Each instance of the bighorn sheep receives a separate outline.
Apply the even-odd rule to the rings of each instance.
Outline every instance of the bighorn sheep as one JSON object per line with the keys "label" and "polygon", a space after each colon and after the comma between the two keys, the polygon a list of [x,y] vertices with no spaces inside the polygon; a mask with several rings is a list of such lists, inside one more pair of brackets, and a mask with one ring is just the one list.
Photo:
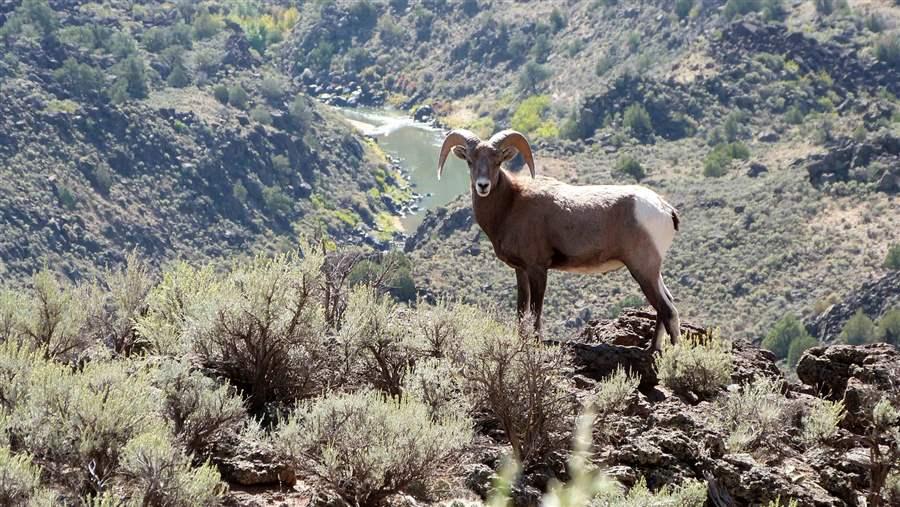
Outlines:
{"label": "bighorn sheep", "polygon": [[[459,129],[449,132],[444,141],[439,155],[438,175],[440,179],[449,151],[469,164],[473,207],[476,221],[489,238],[499,259],[515,269],[518,289],[517,310],[520,319],[530,310],[538,331],[549,269],[580,273],[603,273],[626,267],[640,286],[647,299],[657,312],[656,333],[652,348],[661,350],[663,333],[668,332],[674,344],[680,336],[680,324],[674,301],[661,276],[662,262],[678,228],[679,220],[676,210],[653,191],[641,186],[619,186],[607,185],[573,186],[548,177],[535,176],[535,167],[531,146],[520,132],[505,129],[484,142],[471,132]],[[502,163],[513,158],[518,152],[522,155],[531,172],[531,180],[516,179],[500,167]]]}

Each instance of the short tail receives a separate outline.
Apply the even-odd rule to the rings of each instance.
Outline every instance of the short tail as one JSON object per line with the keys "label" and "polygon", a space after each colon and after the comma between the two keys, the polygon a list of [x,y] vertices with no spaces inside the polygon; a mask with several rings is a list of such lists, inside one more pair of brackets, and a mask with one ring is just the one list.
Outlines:
{"label": "short tail", "polygon": [[677,211],[673,208],[671,212],[671,216],[673,223],[675,231],[679,231],[680,219]]}

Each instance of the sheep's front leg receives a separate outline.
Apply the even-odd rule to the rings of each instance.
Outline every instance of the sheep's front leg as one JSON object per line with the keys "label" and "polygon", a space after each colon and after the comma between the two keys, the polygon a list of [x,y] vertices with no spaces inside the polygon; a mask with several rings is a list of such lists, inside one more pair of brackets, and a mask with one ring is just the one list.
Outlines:
{"label": "sheep's front leg", "polygon": [[515,268],[517,283],[517,317],[520,321],[527,312],[530,305],[531,295],[529,279],[526,270]]}
{"label": "sheep's front leg", "polygon": [[543,304],[547,281],[547,270],[535,268],[528,270],[528,278],[530,283],[531,299],[531,310],[534,321],[534,328],[538,333],[541,329],[541,319]]}

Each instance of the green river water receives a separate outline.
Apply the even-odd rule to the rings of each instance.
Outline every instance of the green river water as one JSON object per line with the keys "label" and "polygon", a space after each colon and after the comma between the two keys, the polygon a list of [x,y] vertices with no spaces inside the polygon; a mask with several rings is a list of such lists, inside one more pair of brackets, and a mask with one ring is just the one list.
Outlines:
{"label": "green river water", "polygon": [[386,109],[362,108],[350,109],[342,108],[338,110],[366,135],[373,137],[387,154],[398,159],[409,176],[415,192],[423,196],[419,203],[419,210],[400,218],[407,233],[413,234],[422,221],[427,210],[442,206],[453,200],[460,194],[469,192],[469,183],[468,170],[465,164],[451,155],[448,159],[441,181],[437,181],[437,167],[438,153],[444,134],[432,126],[415,121],[403,112]]}

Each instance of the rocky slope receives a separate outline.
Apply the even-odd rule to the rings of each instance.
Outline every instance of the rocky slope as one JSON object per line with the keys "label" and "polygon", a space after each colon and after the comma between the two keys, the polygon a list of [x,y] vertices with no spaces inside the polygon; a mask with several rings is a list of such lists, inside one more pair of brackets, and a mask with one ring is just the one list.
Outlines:
{"label": "rocky slope", "polygon": [[[641,377],[639,390],[628,395],[622,410],[600,413],[594,428],[593,459],[612,476],[630,488],[642,477],[652,490],[693,478],[707,482],[710,506],[765,505],[773,501],[797,500],[801,506],[865,506],[873,467],[870,438],[873,402],[883,397],[896,400],[900,395],[900,351],[889,345],[815,347],[804,356],[798,368],[799,382],[787,380],[776,365],[772,354],[748,344],[735,343],[732,350],[731,384],[722,392],[700,399],[688,393],[675,394],[658,382],[649,350],[655,320],[652,314],[631,310],[614,320],[594,320],[569,339],[553,343],[570,351],[576,364],[572,375],[580,391],[575,395],[589,399],[598,384],[621,367]],[[235,505],[273,505],[282,502],[302,502],[315,492],[280,466],[260,456],[230,460],[224,476],[236,485],[232,495]],[[771,380],[778,389],[762,402],[777,408],[777,419],[753,440],[749,448],[735,448],[734,431],[721,417],[723,400],[761,378]],[[492,479],[507,448],[487,433],[483,435],[464,466],[470,495],[490,495]],[[823,398],[846,401],[847,414],[836,432],[818,443],[805,442],[802,427],[811,410]],[[552,478],[567,479],[562,456],[557,463],[544,463],[526,472],[512,490],[517,505],[534,505]],[[699,337],[707,334],[701,327],[686,323],[685,330]],[[747,407],[752,418],[761,407]]]}
{"label": "rocky slope", "polygon": [[197,261],[259,250],[290,248],[300,233],[326,232],[339,241],[376,243],[375,236],[390,237],[389,221],[375,222],[406,194],[405,182],[374,145],[358,137],[339,118],[304,95],[251,44],[253,22],[288,11],[259,2],[244,18],[212,2],[181,11],[170,4],[141,3],[132,11],[112,3],[84,5],[78,2],[5,2],[0,6],[3,53],[0,75],[0,279],[21,280],[43,264],[76,278],[91,274],[101,267],[119,265],[127,252],[135,248],[156,264],[177,258]]}

